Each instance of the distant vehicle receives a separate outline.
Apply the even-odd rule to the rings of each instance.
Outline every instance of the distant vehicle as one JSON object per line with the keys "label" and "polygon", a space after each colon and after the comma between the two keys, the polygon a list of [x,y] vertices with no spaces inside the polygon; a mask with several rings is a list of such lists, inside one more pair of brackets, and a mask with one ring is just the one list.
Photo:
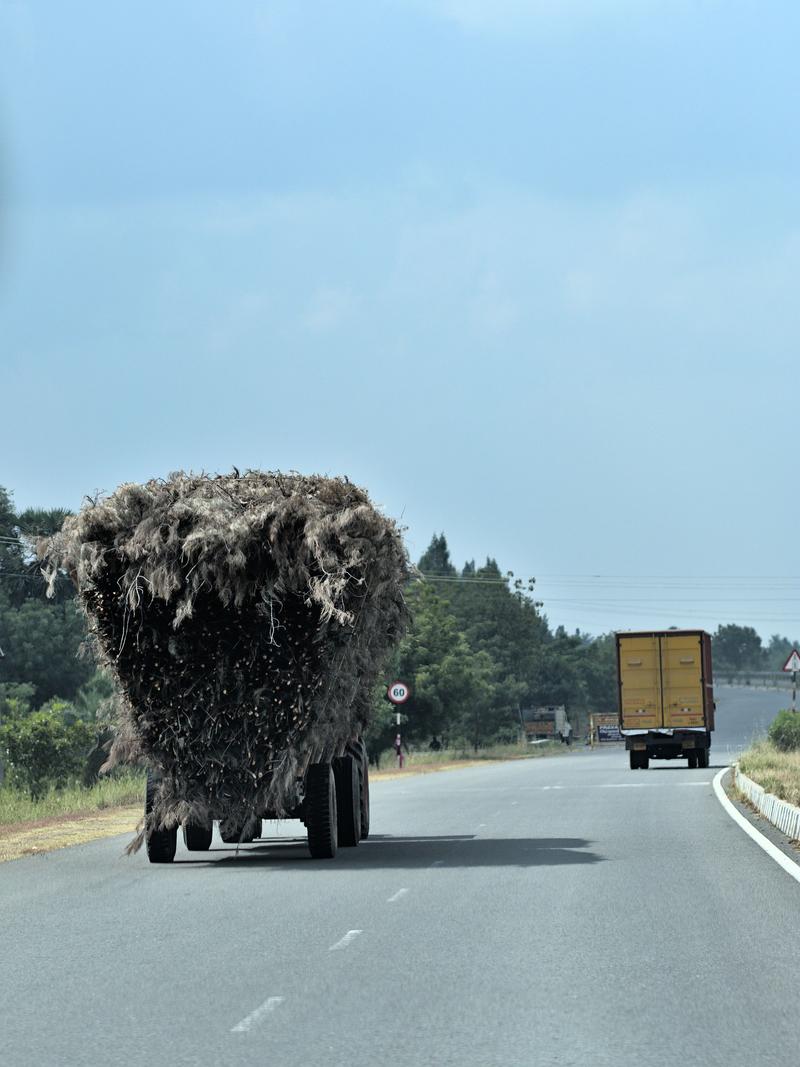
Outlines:
{"label": "distant vehicle", "polygon": [[530,742],[550,740],[561,740],[566,722],[566,711],[565,706],[538,706],[533,708],[523,709],[521,713],[526,740]]}
{"label": "distant vehicle", "polygon": [[700,629],[616,633],[616,642],[619,690],[619,723],[629,755],[631,769],[648,769],[650,759],[686,758],[690,768],[708,768],[715,707],[713,689],[710,634]]}

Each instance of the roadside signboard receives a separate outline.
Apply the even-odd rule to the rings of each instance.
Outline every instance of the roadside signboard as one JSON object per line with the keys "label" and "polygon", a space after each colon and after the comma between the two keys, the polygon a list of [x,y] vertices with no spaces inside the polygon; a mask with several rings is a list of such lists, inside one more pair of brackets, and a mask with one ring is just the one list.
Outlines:
{"label": "roadside signboard", "polygon": [[619,724],[619,720],[617,714],[595,714],[593,717],[593,723],[596,730],[597,742],[616,742],[622,740]]}
{"label": "roadside signboard", "polygon": [[387,689],[387,697],[394,705],[401,705],[407,702],[411,694],[410,687],[405,683],[398,680],[390,684]]}
{"label": "roadside signboard", "polygon": [[783,667],[783,671],[792,674],[792,711],[796,710],[797,673],[800,669],[800,652],[794,647]]}

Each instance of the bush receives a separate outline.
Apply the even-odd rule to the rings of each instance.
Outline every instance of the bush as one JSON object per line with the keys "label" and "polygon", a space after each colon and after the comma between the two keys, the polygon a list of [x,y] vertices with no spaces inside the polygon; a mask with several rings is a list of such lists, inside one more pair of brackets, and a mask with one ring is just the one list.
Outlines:
{"label": "bush", "polygon": [[0,728],[0,748],[4,753],[10,785],[27,790],[32,798],[40,797],[50,786],[63,786],[79,777],[83,769],[85,756],[94,739],[94,732],[89,725],[79,720],[67,721],[54,701],[52,705],[23,718],[12,720]]}
{"label": "bush", "polygon": [[786,752],[800,750],[800,713],[789,710],[781,710],[769,728],[769,738],[779,750]]}

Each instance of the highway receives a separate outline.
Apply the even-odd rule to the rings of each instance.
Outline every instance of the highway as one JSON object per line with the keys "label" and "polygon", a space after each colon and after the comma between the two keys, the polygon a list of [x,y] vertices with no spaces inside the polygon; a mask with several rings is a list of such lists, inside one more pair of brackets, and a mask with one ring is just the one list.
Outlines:
{"label": "highway", "polygon": [[[216,840],[209,856],[180,851],[174,866],[149,866],[143,853],[126,859],[120,837],[0,866],[3,959],[0,982],[0,1062],[11,1067],[130,1065],[372,1064],[537,1067],[541,1065],[795,1065],[798,1059],[797,998],[800,987],[800,888],[726,815],[711,789],[716,768],[689,771],[684,763],[655,762],[649,771],[630,772],[624,750],[612,749],[375,782],[372,797],[372,838],[330,862],[310,860],[295,823],[285,823],[279,837],[235,849]],[[721,766],[769,722],[786,695],[720,687],[712,765]]]}

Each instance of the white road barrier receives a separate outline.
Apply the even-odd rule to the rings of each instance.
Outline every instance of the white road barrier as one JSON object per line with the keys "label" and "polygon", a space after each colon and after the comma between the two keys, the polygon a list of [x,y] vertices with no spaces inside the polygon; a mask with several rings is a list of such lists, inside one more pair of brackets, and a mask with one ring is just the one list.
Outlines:
{"label": "white road barrier", "polygon": [[742,773],[739,769],[738,764],[734,764],[734,779],[738,788],[758,810],[765,818],[793,840],[800,840],[800,808],[791,804],[764,790],[764,788]]}

